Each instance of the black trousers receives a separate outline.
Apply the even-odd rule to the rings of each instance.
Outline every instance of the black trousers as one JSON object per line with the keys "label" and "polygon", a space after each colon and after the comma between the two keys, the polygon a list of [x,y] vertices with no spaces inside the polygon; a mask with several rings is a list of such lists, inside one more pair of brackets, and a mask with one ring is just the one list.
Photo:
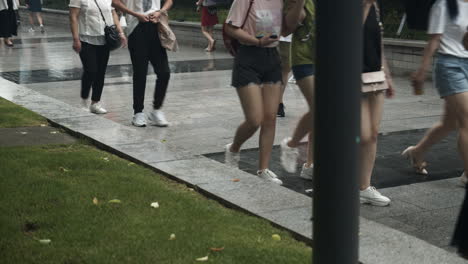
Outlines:
{"label": "black trousers", "polygon": [[133,105],[134,113],[142,112],[144,108],[144,100],[146,84],[146,80],[148,69],[148,64],[150,61],[157,76],[155,87],[153,102],[153,109],[159,109],[162,107],[166,93],[170,77],[170,72],[166,50],[162,47],[157,30],[157,25],[149,22],[145,23],[139,23],[138,25],[130,35],[128,39],[128,43],[133,69]]}
{"label": "black trousers", "polygon": [[103,89],[105,76],[109,58],[109,54],[110,52],[107,46],[103,45],[93,45],[85,42],[81,42],[81,50],[79,54],[82,62],[83,68],[83,72],[81,82],[81,97],[86,100],[89,96],[89,94],[92,86],[92,93],[91,100],[96,102],[100,101]]}

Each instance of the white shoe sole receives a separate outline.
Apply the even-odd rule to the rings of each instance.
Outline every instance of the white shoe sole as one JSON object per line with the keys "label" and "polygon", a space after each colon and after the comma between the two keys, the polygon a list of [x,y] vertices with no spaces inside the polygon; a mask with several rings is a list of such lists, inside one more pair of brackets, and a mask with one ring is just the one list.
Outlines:
{"label": "white shoe sole", "polygon": [[137,124],[132,121],[132,125],[136,127],[146,127],[146,124],[142,124],[142,125]]}
{"label": "white shoe sole", "polygon": [[391,203],[389,202],[381,202],[365,198],[360,197],[360,203],[363,204],[370,204],[374,206],[386,207],[387,206]]}

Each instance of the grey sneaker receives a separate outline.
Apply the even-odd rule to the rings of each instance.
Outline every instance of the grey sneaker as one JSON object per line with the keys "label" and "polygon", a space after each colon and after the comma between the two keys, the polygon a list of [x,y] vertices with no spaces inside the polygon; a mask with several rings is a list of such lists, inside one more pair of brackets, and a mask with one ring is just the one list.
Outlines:
{"label": "grey sneaker", "polygon": [[160,110],[154,110],[149,114],[148,119],[151,122],[151,126],[152,125],[160,127],[165,127],[169,126],[169,122],[167,121],[165,115],[163,114],[165,113]]}
{"label": "grey sneaker", "polygon": [[99,103],[94,103],[96,104],[91,104],[90,108],[90,112],[92,113],[99,114],[106,114],[107,112],[107,110],[103,108],[101,104]]}
{"label": "grey sneaker", "polygon": [[144,113],[142,112],[135,114],[132,120],[132,124],[137,127],[145,127],[146,125],[146,118]]}
{"label": "grey sneaker", "polygon": [[231,167],[238,168],[239,166],[240,156],[240,152],[231,152],[230,150],[232,143],[225,145],[225,164]]}
{"label": "grey sneaker", "polygon": [[280,161],[282,166],[287,172],[291,173],[295,173],[297,169],[297,160],[299,153],[297,148],[292,148],[287,145],[291,138],[285,138],[281,143],[280,148],[281,146],[281,152]]}
{"label": "grey sneaker", "polygon": [[268,169],[263,169],[265,170],[261,170],[257,171],[257,175],[261,178],[272,182],[277,184],[282,185],[283,183],[279,178],[278,180],[278,176],[274,173]]}
{"label": "grey sneaker", "polygon": [[388,197],[384,196],[379,192],[377,191],[375,187],[371,186],[366,189],[361,191],[360,192],[360,200],[361,204],[369,204],[377,206],[387,206],[389,205],[391,201]]}
{"label": "grey sneaker", "polygon": [[307,180],[313,180],[313,164],[309,167],[308,168],[306,163],[304,163],[300,174],[300,177]]}

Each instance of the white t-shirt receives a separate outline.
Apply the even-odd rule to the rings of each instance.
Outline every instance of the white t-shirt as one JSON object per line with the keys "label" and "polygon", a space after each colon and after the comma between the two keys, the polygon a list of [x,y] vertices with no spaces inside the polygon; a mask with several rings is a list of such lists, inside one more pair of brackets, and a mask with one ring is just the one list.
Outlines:
{"label": "white t-shirt", "polygon": [[[80,8],[79,21],[79,32],[80,40],[87,43],[95,45],[104,45],[105,43],[104,31],[105,23],[102,18],[101,14],[96,4],[95,0],[70,0],[69,8],[70,7]],[[109,26],[114,24],[112,13],[112,0],[96,0],[99,5],[106,21]]]}
{"label": "white t-shirt", "polygon": [[[160,10],[161,6],[161,2],[160,0],[148,0],[149,2],[150,1],[150,7],[145,13],[144,8],[144,4],[143,2],[147,0],[123,0],[122,1],[122,3],[126,5],[129,9],[135,12],[140,13],[147,15],[156,11]],[[127,26],[125,30],[126,31],[126,35],[129,36],[133,31],[136,27],[140,21],[135,17],[131,15],[127,14],[126,15]]]}
{"label": "white t-shirt", "polygon": [[468,3],[463,0],[457,0],[459,11],[457,18],[453,22],[448,12],[446,0],[438,0],[433,6],[431,11],[428,34],[442,34],[439,50],[439,53],[451,55],[462,58],[468,58],[468,51],[466,51],[462,44],[463,36],[467,32],[468,22]]}

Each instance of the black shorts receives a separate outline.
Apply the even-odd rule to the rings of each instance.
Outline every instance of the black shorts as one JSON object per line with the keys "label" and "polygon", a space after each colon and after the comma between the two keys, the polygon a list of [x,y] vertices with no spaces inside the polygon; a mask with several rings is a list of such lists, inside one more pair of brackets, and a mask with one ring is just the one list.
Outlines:
{"label": "black shorts", "polygon": [[238,88],[246,86],[250,84],[269,84],[282,82],[281,65],[280,57],[276,48],[263,48],[252,46],[245,46],[241,45],[239,49],[236,58],[235,56],[234,67],[232,73],[232,87]]}

